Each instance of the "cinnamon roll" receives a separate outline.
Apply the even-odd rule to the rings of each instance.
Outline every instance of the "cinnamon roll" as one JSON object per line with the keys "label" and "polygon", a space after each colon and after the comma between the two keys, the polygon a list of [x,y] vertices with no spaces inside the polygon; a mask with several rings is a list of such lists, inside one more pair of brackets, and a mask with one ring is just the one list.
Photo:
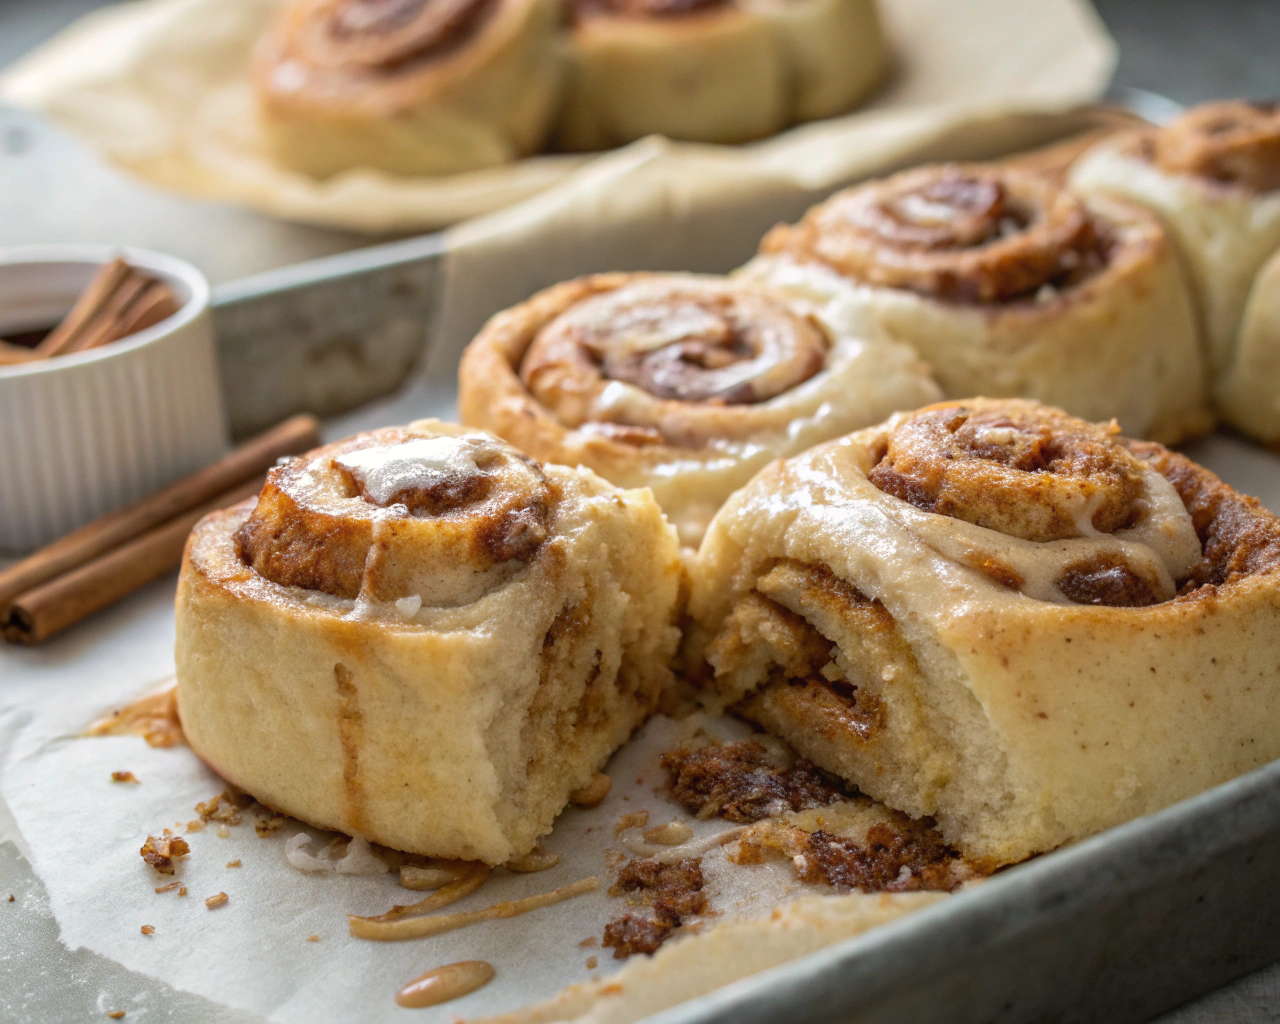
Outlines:
{"label": "cinnamon roll", "polygon": [[831,116],[851,109],[877,85],[887,69],[887,52],[874,0],[570,0],[570,65],[566,93],[556,127],[556,143],[568,150],[600,150],[656,133],[680,140],[732,144],[768,136],[793,123]]}
{"label": "cinnamon roll", "polygon": [[1215,395],[1223,418],[1242,433],[1270,445],[1280,445],[1280,251],[1277,251],[1256,275],[1243,316],[1232,358],[1217,383]]}
{"label": "cinnamon roll", "polygon": [[561,284],[492,319],[470,345],[461,363],[459,407],[463,422],[488,429],[540,459],[590,467],[619,486],[650,487],[686,545],[694,546],[724,499],[769,461],[940,396],[925,367],[907,348],[881,339],[831,330],[815,316],[766,289],[721,278],[684,274],[603,274]]}
{"label": "cinnamon roll", "polygon": [[[1235,365],[1242,352],[1241,326],[1255,278],[1268,258],[1280,248],[1280,104],[1232,101],[1196,106],[1161,130],[1125,135],[1098,145],[1075,165],[1070,178],[1080,190],[1121,196],[1150,208],[1164,221],[1177,243],[1196,294],[1211,367],[1219,386],[1221,411],[1234,426],[1257,437],[1274,437],[1254,429],[1253,402],[1241,403],[1241,378],[1249,373],[1248,365]],[[1280,383],[1268,389],[1254,383],[1268,406],[1276,404]]]}
{"label": "cinnamon roll", "polygon": [[188,743],[219,773],[269,806],[313,824],[418,854],[500,863],[531,850],[575,791],[590,782],[605,760],[649,714],[667,682],[678,635],[673,619],[681,569],[675,539],[648,493],[618,490],[588,471],[539,463],[485,434],[429,420],[363,434],[315,450],[272,470],[259,498],[203,519],[189,540],[178,589],[176,655],[179,710]]}
{"label": "cinnamon roll", "polygon": [[996,165],[941,165],[921,168],[846,190],[810,210],[798,225],[777,227],[763,239],[759,256],[739,273],[830,304],[835,322],[870,323],[913,347],[928,361],[947,396],[1034,397],[1090,419],[1117,418],[1127,433],[1171,442],[1208,428],[1201,357],[1192,308],[1174,254],[1156,218],[1140,208],[1103,198],[1084,199],[1046,177]]}
{"label": "cinnamon roll", "polygon": [[805,758],[910,816],[934,816],[944,838],[972,860],[992,866],[1021,860],[1184,798],[1280,756],[1280,520],[1181,455],[1030,401],[977,399],[929,406],[773,464],[730,499],[711,525],[692,570],[689,652],[709,704],[727,706],[785,739]]}
{"label": "cinnamon roll", "polygon": [[258,47],[254,60],[254,83],[265,142],[280,163],[320,178],[360,165],[406,175],[447,174],[500,164],[539,150],[545,141],[559,93],[562,70],[556,35],[559,15],[556,0],[292,0]]}

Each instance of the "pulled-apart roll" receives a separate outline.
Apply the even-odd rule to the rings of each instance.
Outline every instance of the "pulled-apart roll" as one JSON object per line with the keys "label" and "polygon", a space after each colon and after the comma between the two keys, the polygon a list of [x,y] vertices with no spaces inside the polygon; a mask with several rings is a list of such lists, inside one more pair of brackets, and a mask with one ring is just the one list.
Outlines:
{"label": "pulled-apart roll", "polygon": [[1179,454],[1028,401],[975,399],[926,407],[772,465],[731,498],[712,524],[693,568],[689,653],[710,704],[726,705],[785,739],[803,756],[910,816],[934,816],[945,839],[968,857],[993,866],[1023,859],[1180,800],[1280,755],[1280,520]]}
{"label": "pulled-apart roll", "polygon": [[[1249,379],[1257,368],[1259,339],[1256,332],[1247,345],[1239,333],[1259,270],[1280,246],[1280,104],[1231,101],[1196,106],[1161,130],[1126,135],[1097,145],[1072,168],[1071,181],[1082,190],[1121,196],[1149,207],[1165,222],[1178,245],[1198,299],[1211,367],[1217,380],[1220,411],[1233,426],[1263,440],[1277,440],[1275,405],[1280,401],[1280,380],[1273,376],[1266,383]],[[1265,345],[1280,347],[1280,336],[1272,335]]]}
{"label": "pulled-apart roll", "polygon": [[188,741],[217,772],[268,805],[308,822],[416,853],[499,863],[530,850],[569,799],[648,715],[668,681],[678,633],[673,624],[681,569],[674,537],[648,493],[618,490],[588,471],[538,463],[488,435],[431,420],[401,428],[385,428],[314,450],[272,470],[259,498],[205,518],[189,540],[178,589],[176,653],[179,709]]}
{"label": "pulled-apart roll", "polygon": [[314,176],[326,176],[361,165],[400,174],[448,174],[505,163],[543,147],[559,94],[562,70],[556,35],[559,7],[550,0],[293,0],[259,45],[254,61],[254,82],[266,144],[281,163]]}
{"label": "pulled-apart roll", "polygon": [[878,338],[832,330],[797,305],[764,288],[714,277],[683,274],[602,274],[558,285],[493,318],[468,347],[461,363],[459,409],[463,422],[488,429],[539,459],[589,467],[621,487],[649,486],[686,545],[694,546],[726,497],[770,461],[941,396],[924,366],[907,348]]}
{"label": "pulled-apart roll", "polygon": [[887,69],[887,52],[874,0],[570,0],[569,78],[556,129],[557,144],[569,150],[597,150],[623,144],[650,134],[698,142],[740,143],[772,134],[793,123],[831,116],[851,109],[877,85]]}
{"label": "pulled-apart roll", "polygon": [[935,165],[845,190],[810,210],[798,225],[777,227],[763,239],[759,256],[739,273],[829,305],[827,319],[855,330],[869,324],[914,347],[928,362],[947,396],[1034,397],[1090,419],[1117,418],[1127,433],[1172,442],[1208,428],[1201,355],[1192,308],[1173,251],[1156,219],[1143,209],[1104,198],[1085,200],[1046,177],[996,165]]}

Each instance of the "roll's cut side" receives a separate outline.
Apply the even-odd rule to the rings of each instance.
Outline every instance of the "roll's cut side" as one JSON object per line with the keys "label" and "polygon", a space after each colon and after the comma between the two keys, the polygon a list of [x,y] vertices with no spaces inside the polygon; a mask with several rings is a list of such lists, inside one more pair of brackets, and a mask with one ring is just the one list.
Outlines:
{"label": "roll's cut side", "polygon": [[934,406],[827,444],[768,468],[731,499],[712,524],[693,570],[689,655],[709,699],[767,727],[817,764],[911,816],[934,816],[945,839],[973,860],[992,866],[1021,860],[1184,798],[1280,755],[1280,521],[1182,456],[1030,402],[975,400]]}
{"label": "roll's cut side", "polygon": [[929,363],[945,394],[1035,398],[1089,419],[1117,418],[1128,433],[1172,442],[1209,428],[1203,365],[1193,309],[1174,254],[1158,221],[1141,208],[1102,198],[1085,200],[1047,178],[999,165],[941,165],[918,169],[842,192],[809,211],[798,225],[776,227],[762,242],[760,256],[739,273],[825,305],[830,322],[848,329],[877,329],[913,347]]}
{"label": "roll's cut side", "polygon": [[531,849],[569,799],[648,715],[666,684],[678,634],[672,622],[681,569],[674,539],[649,495],[617,490],[587,471],[540,465],[487,435],[431,421],[361,435],[315,451],[273,471],[260,499],[208,517],[194,530],[184,562],[177,601],[177,676],[182,725],[193,748],[218,772],[265,803],[306,821],[418,854],[500,863]]}
{"label": "roll's cut side", "polygon": [[293,0],[260,43],[254,57],[254,81],[264,142],[281,163],[315,177],[326,177],[359,166],[407,175],[449,174],[506,163],[543,147],[559,95],[563,69],[556,36],[560,12],[554,0],[403,0],[390,4],[374,0]]}
{"label": "roll's cut side", "polygon": [[490,430],[543,460],[590,467],[619,486],[650,487],[686,545],[694,546],[726,497],[769,461],[940,396],[925,367],[908,349],[873,335],[834,331],[803,308],[763,288],[712,277],[681,274],[610,274],[559,285],[492,319],[470,345],[460,367],[459,411],[464,422]]}

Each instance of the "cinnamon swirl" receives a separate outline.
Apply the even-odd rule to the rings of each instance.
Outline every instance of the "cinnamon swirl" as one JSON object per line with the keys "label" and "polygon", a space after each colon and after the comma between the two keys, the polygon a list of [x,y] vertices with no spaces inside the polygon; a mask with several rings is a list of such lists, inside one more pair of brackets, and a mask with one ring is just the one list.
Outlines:
{"label": "cinnamon swirl", "polygon": [[759,287],[714,277],[683,274],[603,274],[559,285],[492,319],[467,349],[461,364],[459,407],[463,422],[489,429],[539,459],[588,466],[619,486],[650,487],[686,545],[695,545],[723,500],[769,461],[939,396],[923,364],[906,348],[875,337],[834,331],[799,306]]}
{"label": "cinnamon swirl", "polygon": [[877,85],[888,66],[886,49],[874,0],[571,0],[570,67],[566,92],[556,128],[556,143],[568,150],[602,150],[655,133],[687,141],[737,143],[763,137],[796,122],[831,116],[851,109]]}
{"label": "cinnamon swirl", "polygon": [[281,163],[316,177],[328,176],[358,165],[400,174],[447,174],[504,163],[542,148],[559,93],[562,68],[556,38],[558,7],[554,0],[293,0],[260,44],[254,58],[254,82],[266,144]]}
{"label": "cinnamon swirl", "polygon": [[[1233,101],[1196,106],[1161,130],[1130,134],[1100,144],[1075,164],[1070,177],[1076,187],[1089,192],[1117,195],[1148,207],[1163,220],[1178,245],[1196,296],[1221,413],[1239,430],[1268,441],[1276,437],[1275,427],[1254,425],[1273,421],[1280,388],[1273,376],[1271,388],[1247,379],[1259,345],[1256,331],[1250,342],[1251,354],[1244,356],[1240,331],[1250,295],[1262,265],[1280,248],[1280,104]],[[1280,346],[1280,336],[1268,343]]]}
{"label": "cinnamon swirl", "polygon": [[498,863],[531,850],[569,799],[648,715],[666,684],[678,634],[672,622],[681,570],[674,538],[648,493],[619,491],[588,471],[538,463],[489,436],[432,420],[379,430],[314,450],[273,470],[258,499],[207,517],[194,530],[183,564],[177,600],[177,698],[187,741],[217,772],[270,806],[312,823],[414,853]]}
{"label": "cinnamon swirl", "polygon": [[1280,520],[1199,466],[1155,443],[1127,440],[1113,426],[1095,425],[1030,401],[978,399],[934,405],[775,463],[730,499],[710,527],[692,571],[690,658],[701,670],[708,703],[731,707],[786,739],[801,755],[905,814],[935,817],[945,839],[971,859],[993,865],[1014,862],[1171,803],[1280,756],[1280,695],[1274,673],[1280,657]]}
{"label": "cinnamon swirl", "polygon": [[930,364],[946,395],[1029,396],[1091,419],[1117,418],[1126,432],[1171,442],[1208,428],[1202,365],[1193,312],[1173,253],[1156,218],[1139,208],[1102,198],[1085,200],[1046,177],[996,165],[941,165],[922,168],[846,190],[810,210],[798,225],[777,227],[762,241],[761,254],[740,273],[831,304],[833,322],[870,323],[915,348]]}

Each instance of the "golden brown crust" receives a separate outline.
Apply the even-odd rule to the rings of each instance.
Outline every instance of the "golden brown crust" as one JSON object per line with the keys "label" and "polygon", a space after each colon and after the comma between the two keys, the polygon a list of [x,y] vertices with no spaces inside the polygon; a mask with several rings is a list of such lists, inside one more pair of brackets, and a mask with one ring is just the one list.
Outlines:
{"label": "golden brown crust", "polygon": [[299,56],[323,66],[335,68],[354,67],[393,69],[410,62],[421,62],[444,55],[474,36],[496,5],[490,0],[303,0],[291,7],[286,16],[286,31],[293,35]]}
{"label": "golden brown crust", "polygon": [[1164,173],[1190,176],[1256,193],[1268,192],[1280,188],[1280,104],[1242,101],[1226,101],[1195,106],[1163,129],[1144,138],[1139,144],[1139,151]]}
{"label": "golden brown crust", "polygon": [[1110,241],[1105,230],[1077,196],[1045,177],[999,166],[948,164],[920,168],[843,191],[810,210],[798,225],[775,227],[760,244],[762,254],[787,254],[799,260],[821,262],[853,280],[886,287],[906,289],[947,301],[990,303],[1011,301],[1032,296],[1043,286],[1067,287],[1090,276],[1106,263]]}

